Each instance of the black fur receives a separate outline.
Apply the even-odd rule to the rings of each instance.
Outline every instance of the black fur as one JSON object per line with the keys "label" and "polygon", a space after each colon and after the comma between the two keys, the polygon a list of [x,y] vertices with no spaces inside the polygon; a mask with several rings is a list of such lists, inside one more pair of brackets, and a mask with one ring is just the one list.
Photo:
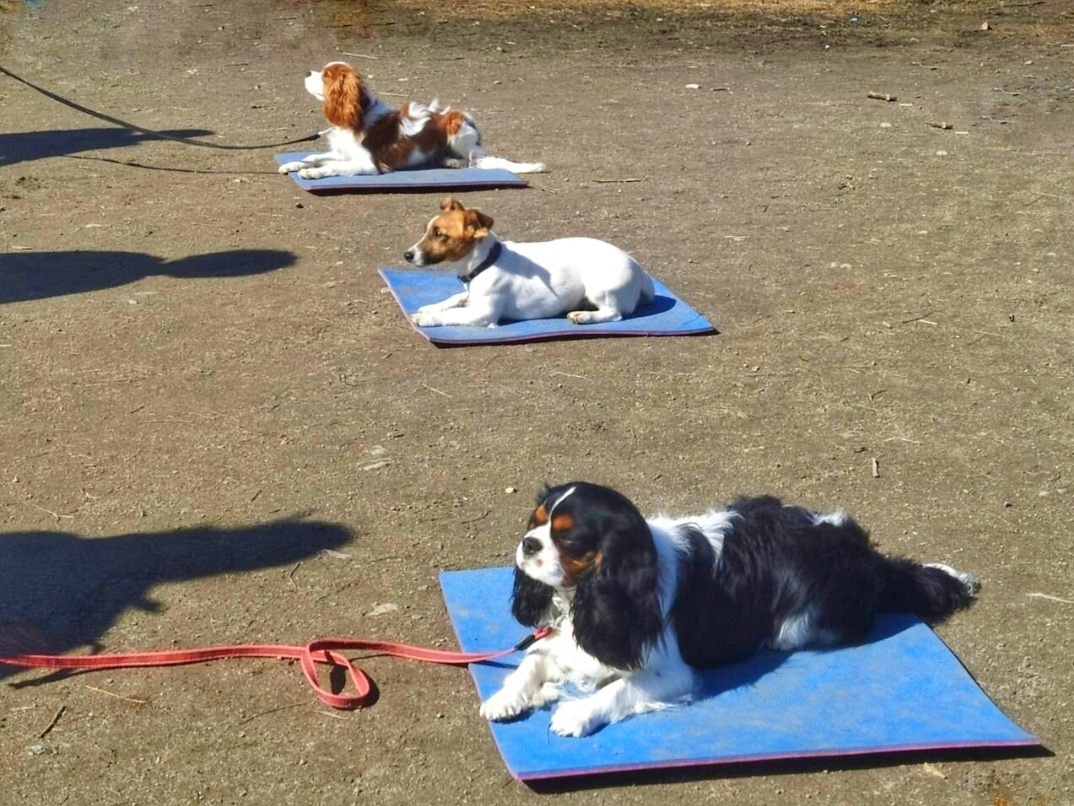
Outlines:
{"label": "black fur", "polygon": [[524,626],[533,627],[539,626],[546,615],[551,604],[553,592],[552,588],[532,579],[516,568],[514,578],[512,597],[512,613],[516,620]]}
{"label": "black fur", "polygon": [[623,669],[639,667],[647,649],[662,635],[664,625],[657,593],[657,573],[656,552],[647,523],[631,502],[617,492],[593,485],[578,484],[576,492],[557,508],[557,514],[563,512],[571,515],[574,522],[570,540],[577,540],[580,549],[597,550],[600,560],[579,578],[573,605],[573,622],[577,643],[588,653],[607,665]]}
{"label": "black fur", "polygon": [[938,568],[926,567],[912,561],[898,558],[885,559],[884,574],[884,588],[879,598],[879,610],[902,612],[912,612],[925,621],[933,623],[941,620],[954,611],[967,606],[971,603],[971,596],[950,575]]}
{"label": "black fur", "polygon": [[849,517],[841,525],[817,521],[809,510],[785,506],[775,497],[742,499],[728,508],[737,514],[725,536],[718,561],[704,537],[697,533],[690,542],[695,546],[703,544],[708,553],[695,551],[685,562],[672,615],[684,659],[695,667],[708,667],[750,654],[774,638],[785,620],[813,608],[818,628],[827,633],[832,644],[863,640],[877,611],[909,611],[932,623],[969,604],[972,598],[959,581],[940,569],[928,568],[907,560],[886,558],[871,547],[867,533]]}

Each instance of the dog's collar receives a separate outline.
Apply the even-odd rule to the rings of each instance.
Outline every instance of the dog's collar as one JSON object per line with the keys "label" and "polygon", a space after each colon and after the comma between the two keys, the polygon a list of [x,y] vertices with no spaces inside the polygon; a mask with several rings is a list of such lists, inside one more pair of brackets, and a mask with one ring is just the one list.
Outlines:
{"label": "dog's collar", "polygon": [[464,275],[460,273],[459,278],[464,284],[468,284],[481,273],[494,264],[499,257],[502,250],[502,244],[497,240],[493,245],[488,254],[477,266],[468,273]]}

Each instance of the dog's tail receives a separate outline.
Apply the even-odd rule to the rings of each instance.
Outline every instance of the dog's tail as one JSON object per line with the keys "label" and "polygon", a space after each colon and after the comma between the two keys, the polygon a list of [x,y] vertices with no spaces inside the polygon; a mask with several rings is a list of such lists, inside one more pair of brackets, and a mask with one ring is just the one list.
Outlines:
{"label": "dog's tail", "polygon": [[881,610],[913,613],[926,622],[934,623],[942,620],[955,611],[970,606],[980,586],[976,579],[970,574],[943,564],[921,564],[901,558],[885,558],[883,567],[885,591],[880,603]]}
{"label": "dog's tail", "polygon": [[505,169],[515,174],[538,173],[547,171],[545,163],[526,163],[516,162],[501,158],[487,155],[483,155],[475,158],[471,162],[471,166],[482,169]]}

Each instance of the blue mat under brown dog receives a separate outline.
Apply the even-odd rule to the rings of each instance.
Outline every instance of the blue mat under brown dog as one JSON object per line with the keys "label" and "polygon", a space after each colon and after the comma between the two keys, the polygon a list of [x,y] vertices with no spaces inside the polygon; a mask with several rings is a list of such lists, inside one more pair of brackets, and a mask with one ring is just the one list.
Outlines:
{"label": "blue mat under brown dog", "polygon": [[[507,169],[455,168],[410,169],[370,175],[348,176],[333,176],[317,179],[304,179],[297,173],[288,174],[299,187],[311,193],[321,195],[343,193],[409,192],[488,189],[493,188],[525,188],[530,184]],[[298,161],[307,156],[309,152],[291,152],[276,155],[276,160],[279,165],[294,161]]]}
{"label": "blue mat under brown dog", "polygon": [[[587,738],[560,737],[550,730],[550,710],[542,709],[508,722],[488,723],[511,776],[526,781],[659,769],[912,753],[917,757],[930,752],[1037,748],[1041,742],[1006,718],[932,629],[911,615],[885,615],[878,618],[865,643],[829,650],[786,652],[768,651],[702,674],[702,685],[695,702],[609,724]],[[527,632],[511,616],[512,568],[441,572],[440,580],[449,614],[463,651],[479,651],[510,645]],[[493,695],[523,656],[519,652],[504,659],[470,666],[481,700]]]}

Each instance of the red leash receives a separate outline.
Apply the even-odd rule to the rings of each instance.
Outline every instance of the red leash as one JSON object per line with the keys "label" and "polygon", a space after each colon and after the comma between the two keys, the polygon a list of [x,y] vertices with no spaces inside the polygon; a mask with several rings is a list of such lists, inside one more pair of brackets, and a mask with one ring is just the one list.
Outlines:
{"label": "red leash", "polygon": [[[388,656],[444,665],[463,665],[496,659],[524,649],[553,632],[552,628],[544,626],[511,648],[497,652],[475,653],[445,651],[397,643],[356,639],[317,639],[304,646],[274,645],[244,645],[211,647],[199,649],[79,656],[28,654],[5,657],[0,655],[0,664],[29,668],[76,670],[97,670],[184,665],[228,658],[269,658],[298,660],[306,680],[323,703],[337,709],[350,710],[365,706],[371,692],[371,681],[364,671],[340,653],[344,651],[365,651]],[[357,694],[336,694],[319,685],[316,668],[318,664],[343,668],[349,676]]]}

